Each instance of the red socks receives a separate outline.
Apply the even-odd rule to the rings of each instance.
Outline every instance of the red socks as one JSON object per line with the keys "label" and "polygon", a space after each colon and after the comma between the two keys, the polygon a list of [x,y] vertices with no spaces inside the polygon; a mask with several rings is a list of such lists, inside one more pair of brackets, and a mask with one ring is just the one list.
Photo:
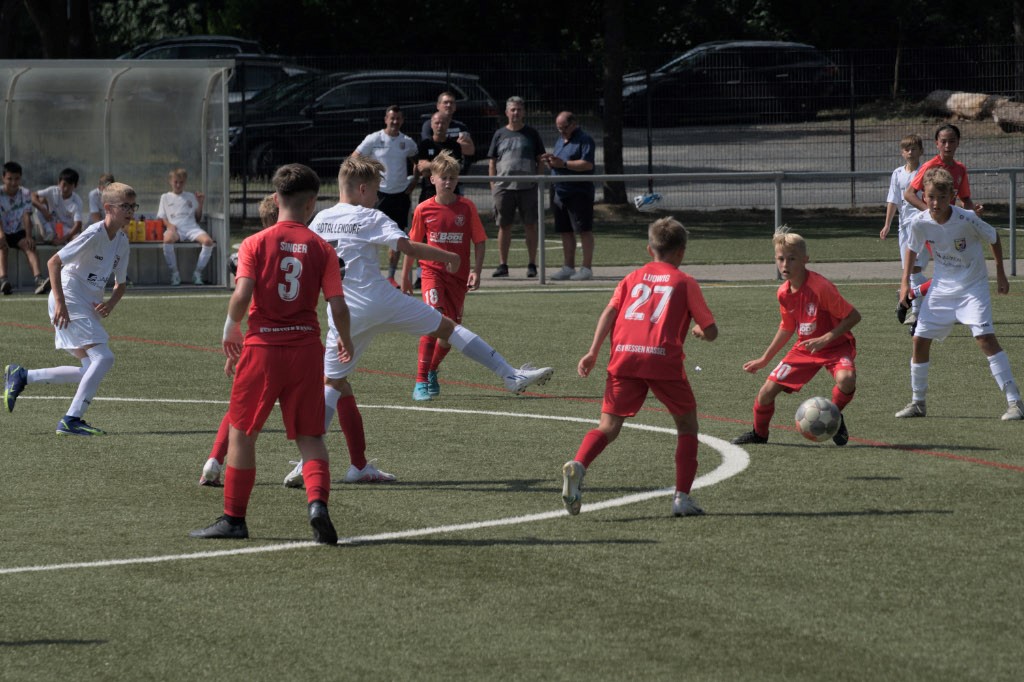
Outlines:
{"label": "red socks", "polygon": [[318,500],[327,503],[330,491],[330,483],[329,462],[323,458],[303,461],[302,474],[307,493],[307,501],[312,502]]}
{"label": "red socks", "polygon": [[912,300],[925,296],[930,288],[933,280],[928,279],[918,287],[912,287],[908,297]]}
{"label": "red socks", "polygon": [[598,429],[592,429],[584,436],[574,460],[582,463],[584,467],[588,467],[607,446],[608,442],[607,436],[603,432]]}
{"label": "red socks", "polygon": [[354,396],[343,396],[337,402],[337,413],[339,422],[344,435],[349,452],[350,463],[358,469],[364,469],[367,463],[365,455],[366,446],[363,422],[355,400]]}
{"label": "red socks", "polygon": [[775,410],[775,406],[774,402],[768,405],[762,405],[755,399],[753,410],[753,428],[754,432],[763,437],[767,437],[769,433],[769,426]]}
{"label": "red socks", "polygon": [[854,393],[846,394],[839,389],[838,384],[832,388],[832,401],[837,407],[841,411],[851,402],[854,396]]}
{"label": "red socks", "polygon": [[676,475],[676,491],[680,492],[689,493],[696,475],[698,464],[697,456],[698,444],[697,434],[682,434],[677,437],[677,448],[675,453]]}
{"label": "red socks", "polygon": [[416,381],[419,383],[424,383],[428,381],[427,373],[433,368],[433,360],[435,353],[435,347],[438,346],[436,337],[426,336],[421,336],[419,343],[418,359]]}
{"label": "red socks", "polygon": [[226,468],[224,480],[224,513],[229,516],[240,518],[245,518],[248,502],[255,483],[256,469],[237,469],[229,465]]}
{"label": "red socks", "polygon": [[434,347],[433,356],[430,365],[430,370],[437,372],[441,363],[450,351],[452,347],[450,345],[446,347],[439,343]]}
{"label": "red socks", "polygon": [[228,448],[229,430],[230,425],[227,412],[225,413],[214,440],[212,448],[208,458],[214,458],[219,464],[223,465],[224,463]]}

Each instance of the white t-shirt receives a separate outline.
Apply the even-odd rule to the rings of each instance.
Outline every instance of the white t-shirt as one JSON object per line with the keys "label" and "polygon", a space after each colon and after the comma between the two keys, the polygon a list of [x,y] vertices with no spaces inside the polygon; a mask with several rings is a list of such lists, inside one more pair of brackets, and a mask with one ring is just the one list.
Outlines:
{"label": "white t-shirt", "polygon": [[337,253],[345,261],[344,289],[361,288],[379,282],[389,286],[380,271],[380,250],[384,248],[395,249],[399,239],[408,237],[393,221],[380,211],[344,203],[339,203],[318,213],[309,227],[335,248]]}
{"label": "white t-shirt", "polygon": [[184,191],[179,195],[169,191],[161,196],[157,217],[166,220],[177,227],[181,231],[191,228],[200,228],[196,219],[196,211],[199,205],[196,197],[192,192]]}
{"label": "white t-shirt", "polygon": [[984,221],[973,212],[956,206],[951,206],[952,213],[947,221],[941,225],[935,222],[928,211],[920,212],[909,225],[910,235],[909,248],[916,252],[921,252],[926,242],[931,244],[934,271],[929,296],[960,295],[976,287],[982,287],[988,291],[988,277],[983,244],[994,244],[998,238],[995,228]]}
{"label": "white t-shirt", "polygon": [[75,239],[59,250],[58,254],[62,263],[61,280],[69,313],[74,318],[77,310],[90,309],[94,304],[102,303],[105,286],[112,272],[119,283],[126,281],[129,252],[129,241],[123,230],[118,230],[112,240],[107,234],[104,222],[100,221],[89,226]]}
{"label": "white t-shirt", "polygon": [[27,188],[21,187],[12,197],[0,189],[0,223],[5,234],[13,234],[24,229],[23,215],[27,213],[31,217],[33,210],[31,199],[31,192]]}
{"label": "white t-shirt", "polygon": [[[898,206],[899,217],[898,222],[898,229],[903,230],[908,226],[918,209],[905,200],[904,193],[917,173],[918,168],[911,172],[906,170],[905,166],[900,166],[894,170],[892,174],[887,198],[887,202]],[[922,192],[916,193],[920,197]]]}
{"label": "white t-shirt", "polygon": [[102,192],[98,188],[94,188],[89,193],[88,198],[90,214],[97,213],[102,217],[104,215],[104,211],[102,203]]}
{"label": "white t-shirt", "polygon": [[385,171],[380,188],[381,193],[394,194],[405,191],[409,184],[407,159],[418,155],[418,144],[402,132],[392,138],[383,130],[368,134],[355,150],[361,155],[374,157],[384,165]]}
{"label": "white t-shirt", "polygon": [[61,222],[68,231],[73,227],[76,222],[84,222],[85,220],[82,215],[83,203],[80,197],[74,191],[68,199],[63,198],[60,188],[56,185],[45,188],[37,193],[40,198],[45,200],[53,218],[48,224],[52,225],[56,222]]}

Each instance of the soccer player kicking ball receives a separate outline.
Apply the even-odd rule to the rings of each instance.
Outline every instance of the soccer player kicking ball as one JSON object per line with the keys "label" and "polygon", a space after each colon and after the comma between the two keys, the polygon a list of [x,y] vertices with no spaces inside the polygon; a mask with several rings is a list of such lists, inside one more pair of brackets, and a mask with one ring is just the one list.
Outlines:
{"label": "soccer player kicking ball", "polygon": [[683,344],[692,319],[695,323],[691,332],[696,338],[712,341],[717,338],[718,329],[696,281],[678,269],[685,255],[688,233],[680,223],[671,218],[662,218],[649,225],[648,251],[653,261],[622,279],[599,319],[590,349],[578,363],[578,374],[585,378],[592,371],[605,339],[611,334],[611,352],[599,426],[586,434],[574,459],[563,465],[563,503],[571,516],[581,511],[583,478],[589,465],[619,434],[626,418],[635,416],[643,404],[649,389],[668,408],[677,426],[676,481],[672,510],[675,516],[700,515],[704,511],[688,496],[697,472],[698,430],[695,399],[683,366]]}
{"label": "soccer player kicking ball", "polygon": [[[222,342],[228,359],[237,359],[229,407],[230,432],[224,484],[224,514],[209,527],[192,531],[190,537],[247,539],[246,511],[256,476],[255,443],[274,404],[279,401],[287,437],[295,441],[306,464],[305,473],[309,518],[315,542],[334,545],[338,537],[327,510],[330,486],[328,455],[324,442],[324,405],[319,393],[323,354],[317,308],[321,290],[329,306],[336,355],[342,359],[350,358],[349,316],[342,289],[340,269],[335,252],[305,225],[314,211],[320,186],[319,177],[305,165],[293,164],[280,167],[272,178],[279,209],[279,223],[247,238],[240,247],[235,291],[231,298]],[[244,341],[240,325],[249,307],[249,326]]]}
{"label": "soccer player kicking ball", "polygon": [[[328,416],[336,410],[352,462],[365,461],[366,445],[362,419],[348,378],[376,335],[388,332],[403,332],[417,337],[429,335],[449,344],[464,355],[489,369],[502,379],[506,390],[518,395],[530,386],[544,384],[550,379],[554,369],[526,365],[516,369],[478,335],[442,315],[439,311],[391,286],[380,272],[379,253],[381,249],[392,249],[412,258],[445,263],[450,273],[458,272],[461,262],[459,255],[422,243],[412,243],[395,222],[374,208],[384,165],[372,157],[352,156],[342,162],[339,173],[339,203],[317,214],[310,228],[333,246],[346,265],[344,284],[345,298],[351,312],[352,351],[349,359],[340,358],[333,346],[337,331],[331,324],[324,364],[325,384],[323,398]],[[355,475],[365,480],[394,481],[393,475],[378,471],[370,460],[364,473]],[[301,487],[304,476],[304,465],[300,461],[284,481],[286,487]]]}
{"label": "soccer player kicking ball", "polygon": [[[81,367],[65,366],[28,370],[14,363],[5,368],[4,402],[8,412],[13,411],[16,400],[29,383],[58,384],[77,383],[78,387],[68,412],[56,425],[57,435],[93,436],[104,435],[104,431],[87,423],[83,418],[103,379],[114,363],[114,356],[108,344],[109,337],[100,320],[109,316],[126,291],[127,269],[130,246],[123,229],[138,207],[135,190],[123,183],[110,183],[102,193],[105,220],[93,224],[51,257],[47,264],[51,286],[48,302],[49,316],[55,329],[55,348],[65,350],[81,362]],[[117,282],[109,299],[103,300],[104,288],[112,273]]]}
{"label": "soccer player kicking ball", "polygon": [[[924,417],[926,413],[926,397],[932,340],[944,340],[956,322],[969,327],[978,345],[988,360],[991,372],[1000,390],[1004,392],[1009,406],[1000,419],[1007,421],[1024,420],[1024,406],[1006,354],[1001,347],[994,332],[988,276],[982,243],[989,243],[995,260],[998,294],[1008,294],[1009,286],[1004,270],[1000,240],[996,230],[972,211],[952,205],[951,200],[954,195],[954,178],[946,169],[937,168],[926,171],[923,184],[928,210],[921,213],[911,222],[907,263],[929,243],[932,247],[934,269],[931,289],[921,307],[913,340],[911,367],[912,402],[894,415],[898,418]],[[911,289],[911,271],[905,263],[900,292],[902,301]]]}
{"label": "soccer player kicking ball", "polygon": [[[743,370],[753,374],[766,366],[797,331],[799,339],[770,374],[756,396],[753,407],[754,429],[733,439],[733,444],[762,444],[768,442],[770,422],[775,410],[775,400],[780,392],[798,392],[823,366],[832,374],[836,382],[831,395],[832,401],[841,412],[852,399],[856,388],[855,343],[851,330],[861,319],[859,312],[843,298],[834,284],[820,274],[807,269],[808,256],[806,242],[801,236],[781,225],[773,238],[776,265],[784,281],[777,293],[782,320],[773,340],[761,356],[744,364]],[[838,446],[847,445],[849,434],[842,416],[839,428],[832,440]],[[909,258],[906,262],[913,265],[915,259]]]}

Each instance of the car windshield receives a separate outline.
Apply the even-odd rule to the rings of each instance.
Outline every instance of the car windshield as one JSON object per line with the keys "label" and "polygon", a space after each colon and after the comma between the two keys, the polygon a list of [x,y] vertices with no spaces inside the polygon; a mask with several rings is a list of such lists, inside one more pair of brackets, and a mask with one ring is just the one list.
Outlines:
{"label": "car windshield", "polygon": [[335,81],[330,75],[318,74],[303,74],[285,79],[264,90],[250,101],[250,106],[266,108],[288,108],[312,103],[323,90]]}

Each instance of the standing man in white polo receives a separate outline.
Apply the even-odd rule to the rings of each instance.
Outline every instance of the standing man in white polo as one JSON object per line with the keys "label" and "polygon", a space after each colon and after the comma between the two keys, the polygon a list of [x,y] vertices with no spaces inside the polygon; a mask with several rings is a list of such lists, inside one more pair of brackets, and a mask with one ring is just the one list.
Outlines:
{"label": "standing man in white polo", "polygon": [[[396,103],[386,109],[383,129],[366,136],[353,153],[354,156],[371,156],[384,164],[385,172],[379,190],[376,208],[398,224],[403,231],[408,232],[411,203],[411,193],[416,186],[418,177],[414,164],[418,151],[418,144],[408,136],[401,132],[404,116],[400,107]],[[397,288],[398,284],[394,278],[397,269],[398,251],[390,251],[388,281]]]}

